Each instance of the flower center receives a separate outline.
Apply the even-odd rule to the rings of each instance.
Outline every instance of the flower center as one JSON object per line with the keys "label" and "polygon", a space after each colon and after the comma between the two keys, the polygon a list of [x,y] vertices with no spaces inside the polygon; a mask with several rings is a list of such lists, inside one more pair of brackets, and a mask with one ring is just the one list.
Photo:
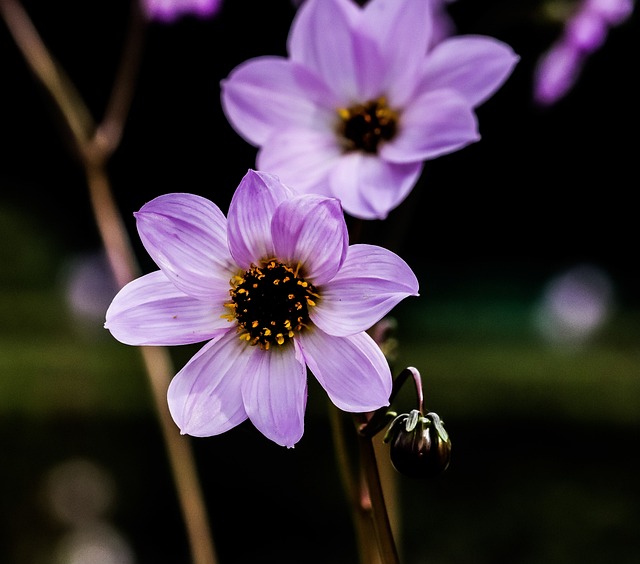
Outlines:
{"label": "flower center", "polygon": [[315,306],[319,296],[315,287],[298,274],[298,268],[294,269],[274,259],[269,259],[260,266],[252,265],[250,269],[231,279],[230,301],[224,304],[232,312],[224,316],[231,321],[237,320],[240,337],[253,345],[258,345],[267,351],[274,344],[283,345],[293,338],[296,333],[309,325],[309,308]]}
{"label": "flower center", "polygon": [[338,132],[347,151],[359,150],[368,153],[376,153],[380,142],[391,140],[397,132],[398,113],[387,105],[385,96],[362,104],[358,104],[348,108],[341,108],[337,111],[340,118]]}

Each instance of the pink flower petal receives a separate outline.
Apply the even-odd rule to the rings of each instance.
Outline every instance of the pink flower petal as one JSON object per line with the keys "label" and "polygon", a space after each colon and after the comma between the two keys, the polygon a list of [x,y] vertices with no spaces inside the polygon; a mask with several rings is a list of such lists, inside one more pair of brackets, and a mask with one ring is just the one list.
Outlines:
{"label": "pink flower petal", "polygon": [[343,155],[331,173],[330,180],[331,192],[340,198],[344,211],[353,216],[363,219],[385,219],[390,210],[394,208],[403,201],[413,188],[423,168],[423,162],[404,163],[398,164],[385,161],[374,155],[365,154],[360,152],[352,152]]}
{"label": "pink flower petal", "polygon": [[116,339],[123,343],[131,345],[157,345],[164,346],[188,344],[204,341],[229,330],[229,322],[220,316],[226,313],[222,304],[228,297],[228,290],[221,294],[218,299],[211,302],[198,300],[185,294],[174,285],[161,270],[141,277],[124,286],[114,298],[106,313],[106,327]]}
{"label": "pink flower petal", "polygon": [[292,195],[291,190],[281,183],[277,177],[271,174],[249,170],[243,178],[232,199],[228,214],[228,227],[229,247],[236,262],[243,270],[248,270],[252,263],[256,264],[261,260],[267,258],[273,258],[275,254],[271,233],[271,223],[273,214],[277,206]]}
{"label": "pink flower petal", "polygon": [[338,102],[330,103],[333,97],[330,91],[323,82],[306,68],[284,58],[264,56],[246,61],[234,69],[227,78],[221,81],[221,101],[226,117],[238,132],[250,143],[257,145],[263,144],[275,133],[289,127],[314,127],[317,122],[326,122],[334,112]]}
{"label": "pink flower petal", "polygon": [[308,129],[286,129],[275,134],[259,151],[257,157],[258,169],[271,171],[279,176],[283,182],[295,188],[298,193],[314,193],[331,196],[328,181],[328,175],[332,168],[343,153],[342,149],[338,144],[337,136],[328,123],[324,130]]}
{"label": "pink flower petal", "polygon": [[280,445],[291,448],[300,440],[304,431],[304,418],[307,396],[307,384],[306,367],[292,345],[281,348],[273,348],[267,351],[254,346],[251,352],[250,360],[242,376],[242,395],[246,411],[254,426],[268,438]]}
{"label": "pink flower petal", "polygon": [[395,163],[409,163],[431,159],[456,151],[480,139],[476,116],[470,104],[453,90],[438,90],[424,93],[406,108],[401,117],[401,130],[393,140],[383,145],[380,150],[380,157]]}
{"label": "pink flower petal", "polygon": [[426,92],[443,88],[457,91],[474,107],[478,106],[497,91],[511,74],[519,58],[507,44],[489,37],[465,35],[446,39],[434,47],[425,61],[422,80],[418,91]]}
{"label": "pink flower petal", "polygon": [[323,331],[334,336],[345,336],[368,330],[405,297],[418,295],[418,280],[406,262],[391,251],[377,246],[360,244],[349,247],[345,261],[338,274],[322,288],[321,297],[316,307],[311,308],[310,313],[311,320]]}
{"label": "pink flower petal", "polygon": [[[431,0],[427,1],[370,0],[361,11],[362,17],[351,25],[354,33],[359,29],[374,40],[377,48],[366,50],[375,53],[380,62],[376,64],[372,61],[366,66],[373,68],[378,67],[376,83],[380,91],[366,95],[372,97],[384,92],[393,106],[403,106],[413,94],[430,40],[433,26]],[[363,96],[364,92],[360,91],[358,95]]]}
{"label": "pink flower petal", "polygon": [[305,360],[311,371],[337,407],[348,412],[365,412],[372,411],[389,404],[389,398],[392,388],[392,378],[389,366],[381,350],[371,337],[364,332],[348,337],[331,337],[317,328],[301,334],[299,341]]}
{"label": "pink flower petal", "polygon": [[251,355],[246,353],[250,345],[239,339],[234,330],[225,333],[207,344],[178,372],[169,385],[167,397],[170,412],[181,433],[199,437],[218,435],[236,426],[247,419],[242,398],[241,389],[242,380],[247,371],[247,365]]}
{"label": "pink flower petal", "polygon": [[337,200],[314,195],[302,195],[282,203],[275,212],[272,225],[272,233],[276,251],[275,256],[293,266],[300,266],[304,276],[316,285],[325,283],[337,273],[346,254],[348,243],[348,235],[341,206]]}
{"label": "pink flower petal", "polygon": [[[353,43],[353,37],[349,23],[349,11],[354,12],[357,8],[353,3],[336,0],[310,0],[304,2],[295,15],[288,40],[288,49],[291,60],[310,69],[319,77],[323,77],[326,83],[332,87],[334,92],[339,94],[347,101],[358,94],[358,78],[360,62],[357,58],[357,53]],[[330,42],[326,31],[330,30]]]}
{"label": "pink flower petal", "polygon": [[221,291],[228,291],[231,274],[235,268],[228,249],[227,240],[227,220],[218,207],[210,201],[197,195],[176,193],[159,196],[146,204],[135,214],[138,232],[146,250],[169,279],[184,293],[203,300],[210,300],[219,297]]}

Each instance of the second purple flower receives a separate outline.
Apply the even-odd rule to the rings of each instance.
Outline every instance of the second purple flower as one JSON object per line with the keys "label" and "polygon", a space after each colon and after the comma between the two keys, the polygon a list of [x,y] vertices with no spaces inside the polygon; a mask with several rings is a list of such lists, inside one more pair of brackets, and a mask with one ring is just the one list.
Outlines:
{"label": "second purple flower", "polygon": [[222,106],[232,126],[249,142],[258,147],[257,168],[270,171],[300,191],[339,198],[346,213],[364,219],[382,219],[406,197],[420,177],[424,161],[458,150],[480,138],[474,109],[492,95],[509,76],[518,59],[509,46],[492,38],[477,36],[449,37],[430,47],[435,33],[431,2],[423,0],[370,0],[363,9],[351,0],[305,0],[295,16],[288,39],[288,57],[263,56],[241,63],[222,83]]}

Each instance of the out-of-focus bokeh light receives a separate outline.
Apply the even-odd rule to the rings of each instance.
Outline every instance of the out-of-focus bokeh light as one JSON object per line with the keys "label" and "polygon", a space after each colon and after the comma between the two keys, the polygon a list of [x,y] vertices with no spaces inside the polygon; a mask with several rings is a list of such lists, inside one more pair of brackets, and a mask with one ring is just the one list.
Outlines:
{"label": "out-of-focus bokeh light", "polygon": [[614,305],[614,285],[607,272],[595,265],[586,263],[574,266],[557,275],[548,282],[544,289],[540,300],[535,309],[535,326],[548,341],[555,344],[576,346],[585,344],[609,319]]}
{"label": "out-of-focus bokeh light", "polygon": [[64,524],[78,526],[90,521],[101,518],[110,510],[114,500],[115,486],[111,477],[105,470],[96,464],[83,458],[75,458],[63,462],[52,468],[47,477],[47,497],[50,508],[54,517]]}
{"label": "out-of-focus bokeh light", "polygon": [[52,468],[45,479],[47,508],[54,519],[66,528],[53,551],[52,564],[135,564],[135,558],[132,550],[125,538],[110,521],[110,513],[114,504],[116,491],[114,480],[106,470],[89,459],[81,458],[73,458],[62,462]]}
{"label": "out-of-focus bokeh light", "polygon": [[135,560],[131,549],[122,536],[113,526],[103,522],[98,522],[73,530],[61,539],[56,551],[56,558],[53,564],[134,564]]}
{"label": "out-of-focus bokeh light", "polygon": [[77,255],[68,259],[63,265],[60,276],[66,300],[70,310],[78,322],[83,322],[88,325],[96,326],[101,328],[104,321],[105,313],[110,303],[117,291],[117,286],[104,253],[99,252]]}

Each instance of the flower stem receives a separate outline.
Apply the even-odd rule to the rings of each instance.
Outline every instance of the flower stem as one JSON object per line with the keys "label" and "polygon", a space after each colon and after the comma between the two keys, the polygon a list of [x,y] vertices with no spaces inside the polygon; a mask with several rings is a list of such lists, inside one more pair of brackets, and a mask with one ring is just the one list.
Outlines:
{"label": "flower stem", "polygon": [[346,433],[354,427],[345,425],[342,417],[343,413],[331,405],[330,418],[338,467],[343,484],[352,512],[361,564],[400,564],[385,500],[372,438],[361,434],[357,431],[367,422],[367,414],[353,414],[353,420],[356,430],[354,434],[357,441],[356,456],[354,457],[349,447],[353,446],[353,442]]}
{"label": "flower stem", "polygon": [[[16,0],[0,0],[0,11],[15,42],[32,70],[45,87],[60,111],[71,133],[84,168],[96,222],[114,277],[120,288],[138,275],[137,263],[125,228],[113,197],[106,169],[107,161],[119,144],[133,94],[135,79],[140,58],[144,27],[137,2],[133,2],[129,35],[104,120],[97,126],[76,88],[49,52],[20,2]],[[141,347],[141,352],[168,455],[187,532],[194,564],[215,564],[217,560],[191,445],[187,438],[180,436],[171,418],[166,401],[166,390],[174,372],[168,352],[163,347]]]}
{"label": "flower stem", "polygon": [[[345,435],[346,430],[334,408],[331,419],[337,460],[351,507],[358,540],[358,547],[362,564],[399,564],[399,558],[392,529],[375,451],[371,436],[359,432],[365,428],[372,414],[353,414],[353,422],[355,426],[358,445],[358,464],[353,464],[348,456]],[[360,243],[365,229],[365,223],[362,219],[346,216],[350,244]]]}
{"label": "flower stem", "polygon": [[[358,433],[359,457],[367,491],[371,506],[371,515],[380,557],[383,564],[399,564],[399,558],[393,534],[385,500],[372,438]],[[359,427],[366,422],[366,416],[362,414],[354,414],[354,423]]]}
{"label": "flower stem", "polygon": [[371,504],[367,489],[360,471],[351,459],[349,445],[348,447],[345,432],[344,413],[330,403],[330,419],[338,467],[345,492],[352,514],[352,518],[355,530],[357,546],[361,564],[379,564],[380,560],[375,539],[375,531],[371,515]]}

